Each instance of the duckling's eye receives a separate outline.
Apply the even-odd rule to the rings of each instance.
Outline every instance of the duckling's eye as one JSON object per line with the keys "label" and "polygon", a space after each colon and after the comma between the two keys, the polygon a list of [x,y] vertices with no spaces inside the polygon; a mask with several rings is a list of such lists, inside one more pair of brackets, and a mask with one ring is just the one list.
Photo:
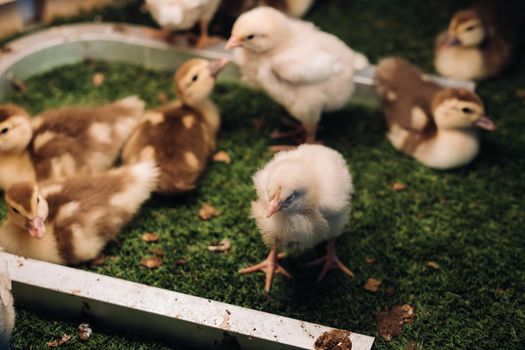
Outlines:
{"label": "duckling's eye", "polygon": [[40,198],[38,196],[37,198],[37,204],[41,203],[40,202]]}
{"label": "duckling's eye", "polygon": [[0,132],[0,134],[5,135],[3,134],[7,134],[9,132],[9,128],[5,127],[7,128],[3,128]]}
{"label": "duckling's eye", "polygon": [[253,34],[246,36],[246,40],[253,40],[255,37],[255,35]]}
{"label": "duckling's eye", "polygon": [[466,28],[466,31],[471,31],[475,29],[475,26],[470,26]]}
{"label": "duckling's eye", "polygon": [[17,209],[13,208],[12,209],[14,213],[19,214],[19,211]]}
{"label": "duckling's eye", "polygon": [[473,110],[469,108],[463,108],[462,111],[463,113],[468,114],[473,113]]}
{"label": "duckling's eye", "polygon": [[193,83],[194,82],[198,80],[198,75],[194,75],[192,78]]}

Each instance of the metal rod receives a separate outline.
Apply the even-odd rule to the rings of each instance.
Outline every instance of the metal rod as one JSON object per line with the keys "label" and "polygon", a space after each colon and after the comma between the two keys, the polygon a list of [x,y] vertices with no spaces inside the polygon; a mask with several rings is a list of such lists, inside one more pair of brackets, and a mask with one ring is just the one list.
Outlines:
{"label": "metal rod", "polygon": [[[271,350],[312,349],[315,341],[323,332],[331,330],[331,328],[276,315],[140,284],[81,270],[17,256],[7,253],[0,253],[0,259],[5,259],[13,284],[13,291],[17,305],[21,303],[37,309],[53,310],[58,314],[95,321],[98,326],[103,326],[157,339],[170,343],[182,344],[197,349],[217,349],[221,343],[232,343],[238,346],[230,349]],[[355,333],[350,336],[354,350],[370,350],[375,338]]]}

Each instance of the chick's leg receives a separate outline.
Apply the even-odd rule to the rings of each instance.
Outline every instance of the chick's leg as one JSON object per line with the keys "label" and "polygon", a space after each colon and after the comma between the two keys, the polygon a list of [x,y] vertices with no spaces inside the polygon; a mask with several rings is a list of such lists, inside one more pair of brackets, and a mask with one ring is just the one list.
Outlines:
{"label": "chick's leg", "polygon": [[263,262],[257,264],[240,270],[239,273],[242,274],[247,274],[262,271],[266,273],[265,289],[264,287],[265,293],[269,293],[271,286],[274,273],[279,273],[289,278],[292,278],[291,274],[288,273],[283,267],[279,265],[279,259],[281,259],[286,255],[283,253],[277,254],[277,249],[275,243],[272,247],[268,256]]}
{"label": "chick's leg", "polygon": [[202,20],[199,22],[200,32],[200,36],[196,44],[197,49],[198,48],[207,48],[205,47],[211,46],[220,42],[222,42],[223,39],[219,37],[213,36],[209,36],[208,28],[209,24],[207,20]]}
{"label": "chick's leg", "polygon": [[341,262],[337,255],[335,245],[335,239],[329,239],[327,246],[327,254],[323,257],[313,261],[306,264],[306,266],[314,266],[324,264],[321,272],[316,282],[321,282],[329,270],[337,268],[344,272],[344,273],[350,277],[354,276],[353,272]]}

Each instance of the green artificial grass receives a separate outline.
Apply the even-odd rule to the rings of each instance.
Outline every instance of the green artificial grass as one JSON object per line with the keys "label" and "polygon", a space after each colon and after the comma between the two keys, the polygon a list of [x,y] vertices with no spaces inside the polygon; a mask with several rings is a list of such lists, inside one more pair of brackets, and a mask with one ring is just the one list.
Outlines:
{"label": "green artificial grass", "polygon": [[[410,343],[426,349],[525,349],[525,231],[525,101],[516,98],[516,90],[525,88],[525,63],[522,58],[517,65],[500,78],[480,83],[478,91],[498,128],[496,132],[483,134],[481,155],[470,165],[461,169],[443,172],[427,169],[393,149],[384,137],[385,127],[380,109],[350,105],[340,112],[324,115],[320,136],[327,145],[340,151],[348,161],[356,187],[351,222],[338,242],[338,252],[356,275],[351,280],[338,271],[332,271],[321,285],[314,282],[320,270],[302,268],[302,263],[322,255],[324,247],[291,255],[283,262],[295,279],[275,278],[270,300],[263,292],[264,275],[239,276],[238,269],[263,259],[268,252],[249,213],[250,203],[255,197],[250,176],[273,156],[267,149],[270,131],[279,126],[284,110],[262,94],[251,91],[233,82],[220,82],[212,95],[222,111],[223,122],[217,149],[229,152],[232,164],[211,163],[195,192],[175,198],[154,196],[122,234],[119,243],[108,246],[106,253],[109,257],[102,266],[81,268],[137,282],[371,335],[378,335],[374,315],[385,307],[407,302],[415,306],[418,318],[389,344],[376,337],[376,349],[407,349]],[[466,2],[416,1],[395,2],[384,0],[318,1],[308,18],[327,31],[332,32],[375,61],[387,55],[402,55],[428,70],[432,69],[433,37],[445,26],[451,13]],[[152,107],[158,105],[157,96],[162,91],[172,97],[170,73],[153,71],[127,65],[96,62],[63,67],[27,80],[27,93],[11,95],[5,101],[19,103],[33,113],[68,104],[98,104],[137,93]],[[60,319],[59,315],[35,313],[20,307],[13,343],[17,349],[47,349],[46,342],[60,337],[63,333],[76,334],[79,322]],[[163,349],[167,346],[96,328],[94,337],[84,344],[75,337],[64,349]],[[165,251],[164,264],[155,271],[140,266],[140,258],[151,254],[156,247]],[[222,212],[218,218],[205,222],[198,219],[197,210],[207,201]],[[224,238],[231,240],[232,250],[225,255],[208,252],[207,246]],[[147,16],[137,13],[128,19],[123,12],[110,12],[102,18],[147,23]],[[379,293],[368,292],[362,287],[370,276],[383,282]],[[144,231],[155,231],[162,238],[156,243],[146,243],[140,238]],[[93,89],[89,80],[98,71],[107,77],[102,86]],[[406,183],[407,189],[396,193],[390,186],[395,182]],[[253,120],[264,118],[265,126],[259,130],[253,126]],[[439,270],[427,267],[429,261],[438,262]],[[185,259],[185,265],[177,266],[176,259]],[[367,264],[366,257],[375,259],[377,263]]]}

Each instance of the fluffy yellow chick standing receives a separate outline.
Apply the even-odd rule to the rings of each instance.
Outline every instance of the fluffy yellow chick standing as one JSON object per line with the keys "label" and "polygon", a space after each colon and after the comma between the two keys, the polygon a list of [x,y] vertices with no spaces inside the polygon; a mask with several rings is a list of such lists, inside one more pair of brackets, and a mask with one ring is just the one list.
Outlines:
{"label": "fluffy yellow chick standing", "polygon": [[279,11],[269,7],[260,7],[245,13],[238,18],[233,27],[231,36],[225,48],[236,49],[236,61],[245,77],[254,85],[261,88],[275,100],[286,108],[290,115],[301,123],[301,127],[294,131],[295,134],[303,133],[301,141],[315,144],[317,127],[323,112],[337,110],[345,106],[354,90],[353,76],[355,70],[365,68],[369,63],[365,56],[355,52],[335,36],[321,31],[311,23],[287,17]]}
{"label": "fluffy yellow chick standing", "polygon": [[351,177],[346,162],[340,153],[327,147],[319,145],[301,145],[297,149],[276,154],[272,160],[254,175],[254,183],[258,199],[252,203],[252,214],[262,235],[264,243],[272,248],[266,261],[239,271],[244,274],[259,271],[266,272],[265,292],[269,292],[274,272],[290,277],[289,273],[279,265],[278,249],[287,248],[303,250],[311,247],[323,241],[328,241],[326,256],[314,261],[308,265],[324,264],[318,281],[322,280],[328,271],[333,268],[338,268],[352,278],[353,274],[338,258],[335,248],[335,241],[342,233],[348,221],[351,208],[351,196],[354,191]]}
{"label": "fluffy yellow chick standing", "polygon": [[161,171],[156,191],[165,194],[172,194],[193,189],[196,185],[198,179],[204,170],[211,152],[215,149],[216,136],[220,123],[220,118],[218,110],[214,103],[209,99],[209,95],[213,89],[216,77],[229,61],[225,59],[210,62],[203,59],[192,59],[184,64],[177,70],[174,81],[174,86],[179,100],[158,109],[146,112],[143,122],[139,125],[124,148],[122,157],[125,163],[129,164],[146,159],[153,159]]}
{"label": "fluffy yellow chick standing", "polygon": [[80,176],[60,181],[49,181],[40,186],[33,182],[20,182],[9,187],[5,194],[7,209],[7,218],[0,228],[0,246],[10,253],[60,264],[74,264],[96,258],[108,242],[115,239],[122,228],[128,223],[155,188],[158,176],[158,170],[152,162],[143,162],[131,166],[115,169],[103,174],[88,176]]}
{"label": "fluffy yellow chick standing", "polygon": [[479,151],[479,138],[476,128],[494,130],[495,126],[491,120],[484,115],[483,103],[476,94],[466,89],[450,88],[445,88],[424,77],[420,71],[405,60],[398,58],[390,58],[381,61],[377,68],[375,80],[376,86],[383,101],[383,108],[389,129],[387,136],[393,146],[397,149],[411,156],[426,166],[438,169],[448,169],[465,165],[474,159]]}

